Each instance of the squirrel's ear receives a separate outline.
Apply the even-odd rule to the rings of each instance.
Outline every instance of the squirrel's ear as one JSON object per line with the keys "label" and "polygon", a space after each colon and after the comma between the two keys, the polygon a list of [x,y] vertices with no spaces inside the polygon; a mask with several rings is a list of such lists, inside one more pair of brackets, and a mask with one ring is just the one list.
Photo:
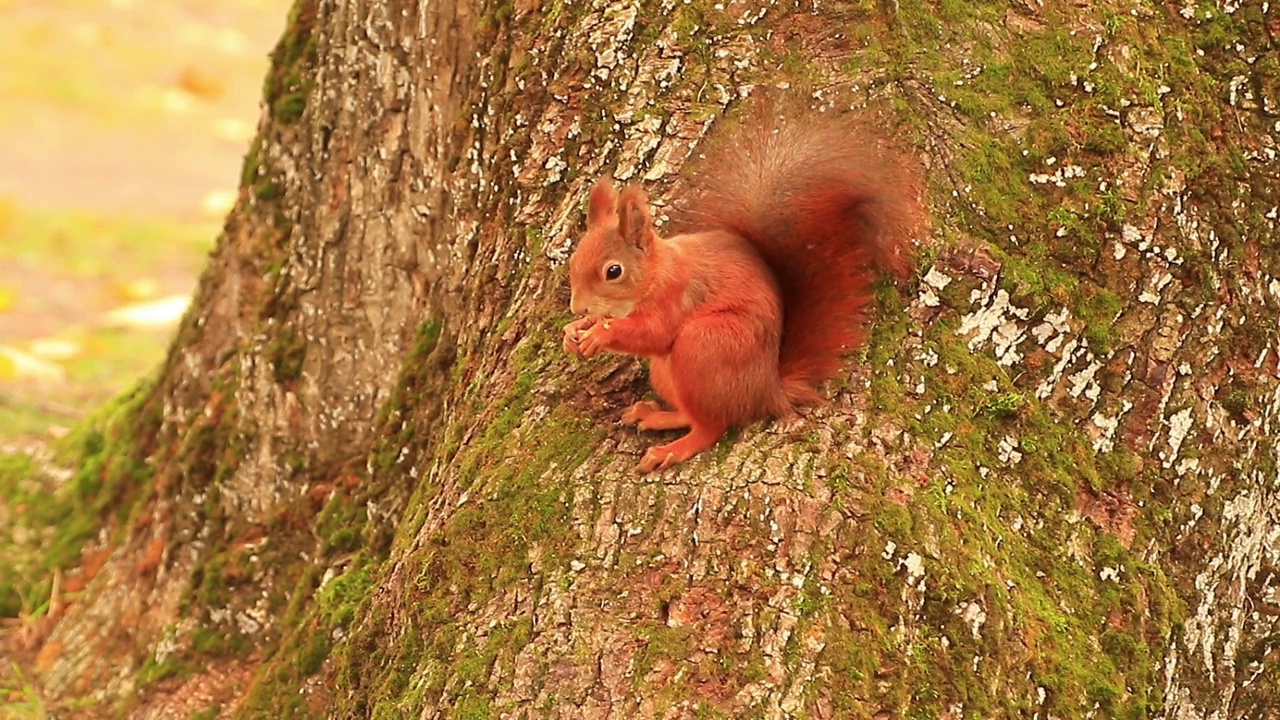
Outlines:
{"label": "squirrel's ear", "polygon": [[588,226],[593,227],[611,220],[615,214],[618,196],[610,180],[607,177],[596,182],[590,191],[588,213]]}
{"label": "squirrel's ear", "polygon": [[628,187],[619,194],[618,201],[619,232],[624,241],[634,244],[641,251],[648,252],[653,242],[653,227],[646,194],[638,187]]}

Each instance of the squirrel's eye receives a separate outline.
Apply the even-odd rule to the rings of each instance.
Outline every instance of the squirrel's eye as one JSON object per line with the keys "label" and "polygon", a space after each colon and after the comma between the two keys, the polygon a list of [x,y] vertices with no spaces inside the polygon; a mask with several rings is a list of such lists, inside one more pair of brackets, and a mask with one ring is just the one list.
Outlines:
{"label": "squirrel's eye", "polygon": [[619,279],[623,273],[623,269],[621,265],[615,263],[610,265],[606,268],[605,275],[607,280],[612,281]]}

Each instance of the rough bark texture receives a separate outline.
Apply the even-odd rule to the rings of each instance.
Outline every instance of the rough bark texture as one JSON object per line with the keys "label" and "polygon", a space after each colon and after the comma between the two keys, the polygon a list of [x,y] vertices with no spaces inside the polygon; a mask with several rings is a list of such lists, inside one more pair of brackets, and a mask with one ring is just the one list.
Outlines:
{"label": "rough bark texture", "polygon": [[[45,694],[93,717],[661,718],[1034,717],[1262,718],[1280,708],[1280,251],[1277,243],[1280,10],[1260,3],[727,2],[515,3],[299,0],[267,81],[260,137],[247,157],[242,193],[169,360],[157,379],[82,433],[85,458],[72,485],[100,531],[69,579],[32,664]],[[923,239],[918,281],[882,292],[874,338],[830,391],[835,402],[794,423],[757,425],[678,470],[638,478],[631,469],[649,440],[614,424],[618,412],[645,391],[640,364],[612,357],[579,364],[558,350],[567,294],[563,264],[589,183],[607,171],[668,198],[687,152],[756,83],[815,86],[815,102],[872,112],[928,166],[935,235]]]}

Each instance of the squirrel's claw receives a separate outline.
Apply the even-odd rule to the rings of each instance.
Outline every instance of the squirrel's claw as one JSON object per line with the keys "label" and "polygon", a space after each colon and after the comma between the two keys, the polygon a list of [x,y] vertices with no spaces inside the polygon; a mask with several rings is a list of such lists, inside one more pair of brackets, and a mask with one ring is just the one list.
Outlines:
{"label": "squirrel's claw", "polygon": [[641,473],[670,468],[713,446],[724,433],[723,428],[711,428],[690,423],[688,418],[678,412],[673,412],[667,427],[672,428],[679,426],[691,427],[689,434],[670,443],[651,447],[647,450],[638,467]]}
{"label": "squirrel's claw", "polygon": [[569,354],[579,357],[583,357],[580,344],[584,332],[597,322],[592,317],[588,317],[579,318],[567,324],[563,330],[563,348]]}
{"label": "squirrel's claw", "polygon": [[660,404],[652,401],[643,401],[635,403],[624,412],[621,419],[624,424],[636,425],[639,430],[651,431],[672,430],[690,427],[691,423],[689,418],[681,412],[664,410]]}
{"label": "squirrel's claw", "polygon": [[638,473],[645,474],[657,470],[666,469],[673,466],[679,462],[674,452],[667,451],[661,446],[656,446],[648,449],[637,467]]}
{"label": "squirrel's claw", "polygon": [[662,411],[662,409],[656,402],[650,401],[642,401],[634,404],[625,410],[621,417],[622,423],[628,425],[638,425],[654,413]]}
{"label": "squirrel's claw", "polygon": [[566,353],[574,356],[581,357],[580,347],[576,338],[566,329],[566,330],[563,340],[563,348]]}
{"label": "squirrel's claw", "polygon": [[588,359],[604,350],[610,339],[610,326],[606,323],[599,323],[593,325],[580,334],[578,341],[578,349],[581,357]]}

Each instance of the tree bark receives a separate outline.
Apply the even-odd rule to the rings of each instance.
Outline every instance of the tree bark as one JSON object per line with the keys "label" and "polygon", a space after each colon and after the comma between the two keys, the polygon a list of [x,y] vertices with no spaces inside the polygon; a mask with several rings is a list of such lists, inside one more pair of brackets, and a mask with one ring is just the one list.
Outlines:
{"label": "tree bark", "polygon": [[[246,159],[242,191],[178,338],[159,376],[86,431],[77,489],[100,531],[87,546],[31,665],[47,697],[91,717],[649,718],[1048,717],[1259,718],[1280,708],[1280,253],[1277,236],[1280,14],[1259,4],[743,2],[517,3],[298,0],[268,76],[258,139]],[[617,426],[617,413],[646,393],[641,363],[615,356],[579,363],[560,352],[558,327],[568,320],[564,264],[589,184],[606,173],[671,199],[684,158],[757,84],[812,87],[816,104],[859,107],[916,150],[928,169],[933,235],[922,239],[918,281],[881,292],[873,337],[829,390],[833,402],[791,423],[759,423],[678,469],[641,478],[632,469],[651,438]]]}

